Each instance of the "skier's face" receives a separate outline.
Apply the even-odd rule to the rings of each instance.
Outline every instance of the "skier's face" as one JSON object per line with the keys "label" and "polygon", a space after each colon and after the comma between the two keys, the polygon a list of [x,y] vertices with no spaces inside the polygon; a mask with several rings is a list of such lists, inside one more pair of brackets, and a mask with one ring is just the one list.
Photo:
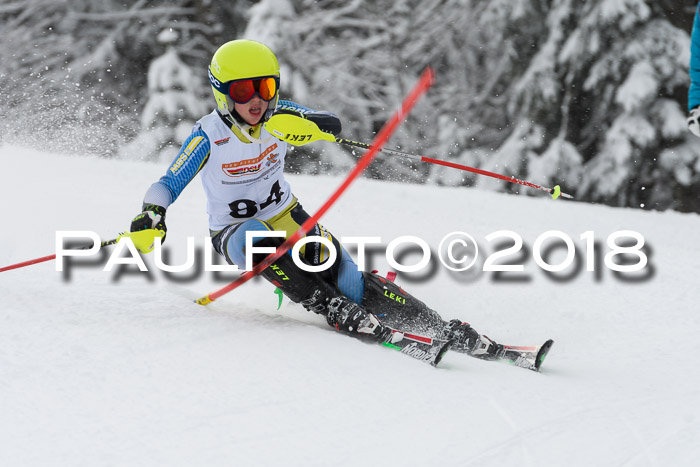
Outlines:
{"label": "skier's face", "polygon": [[251,100],[244,104],[234,103],[234,107],[237,113],[250,125],[255,125],[260,122],[261,119],[268,107],[268,103],[263,100],[256,94]]}

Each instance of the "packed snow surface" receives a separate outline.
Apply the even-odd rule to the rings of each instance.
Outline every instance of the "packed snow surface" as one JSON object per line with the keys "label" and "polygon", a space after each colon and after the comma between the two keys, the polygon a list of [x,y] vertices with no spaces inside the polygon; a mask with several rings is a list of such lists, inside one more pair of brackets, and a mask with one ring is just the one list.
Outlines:
{"label": "packed snow surface", "polygon": [[[257,279],[203,308],[192,301],[227,284],[235,275],[196,271],[173,278],[155,268],[152,255],[144,255],[150,273],[140,273],[134,265],[106,273],[92,257],[69,268],[69,275],[57,272],[53,261],[0,273],[0,466],[168,465],[275,466],[443,465],[458,466],[631,466],[694,465],[700,457],[700,378],[699,252],[700,216],[673,212],[651,212],[476,190],[362,180],[355,183],[321,221],[336,236],[380,236],[384,245],[403,235],[421,236],[435,252],[442,238],[455,230],[471,234],[482,249],[476,265],[466,273],[451,273],[436,260],[434,274],[399,274],[397,282],[448,318],[460,318],[499,342],[517,345],[540,344],[550,337],[556,342],[540,374],[451,352],[436,369],[397,352],[337,334],[321,318],[286,300],[278,311],[273,286]],[[0,150],[0,267],[55,253],[56,231],[94,231],[106,240],[127,229],[139,209],[144,191],[166,170],[164,165],[49,154],[4,145]],[[197,179],[167,212],[169,264],[183,264],[188,236],[201,248],[208,233],[204,194]],[[619,230],[633,230],[644,236],[649,262],[641,272],[616,275],[604,263],[608,236]],[[550,278],[534,261],[534,243],[550,229],[569,235],[576,247],[575,264]],[[288,176],[305,209],[312,214],[342,181],[334,177]],[[505,237],[488,242],[487,235],[507,229],[524,239],[523,249],[494,262],[524,264],[524,272],[482,272],[485,257],[514,243]],[[585,232],[592,232],[598,247],[592,272],[588,270]],[[368,267],[389,271],[382,250]],[[548,259],[552,265],[563,261],[566,251],[561,244]],[[402,259],[407,265],[420,259],[413,253]]]}

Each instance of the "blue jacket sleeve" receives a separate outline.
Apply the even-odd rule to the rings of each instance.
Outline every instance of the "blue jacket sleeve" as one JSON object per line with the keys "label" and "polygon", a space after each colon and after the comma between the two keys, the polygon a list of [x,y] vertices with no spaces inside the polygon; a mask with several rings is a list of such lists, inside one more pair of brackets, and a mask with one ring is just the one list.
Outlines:
{"label": "blue jacket sleeve", "polygon": [[700,105],[700,4],[699,2],[695,15],[694,23],[691,35],[691,54],[689,70],[690,78],[690,83],[688,97],[688,110]]}
{"label": "blue jacket sleeve", "polygon": [[155,204],[166,208],[175,201],[187,185],[205,165],[210,155],[210,142],[206,134],[202,129],[197,127],[183,143],[177,156],[167,169],[166,174],[150,187],[144,198],[143,204]]}

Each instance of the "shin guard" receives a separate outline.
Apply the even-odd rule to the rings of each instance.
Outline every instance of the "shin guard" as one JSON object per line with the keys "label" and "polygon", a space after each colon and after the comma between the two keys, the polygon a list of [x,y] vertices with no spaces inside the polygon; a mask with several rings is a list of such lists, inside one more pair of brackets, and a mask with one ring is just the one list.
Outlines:
{"label": "shin guard", "polygon": [[364,272],[363,274],[365,283],[362,304],[367,311],[377,316],[382,323],[400,331],[409,332],[434,338],[443,338],[445,334],[445,328],[446,324],[438,313],[394,283],[376,274]]}
{"label": "shin guard", "polygon": [[[290,254],[286,253],[268,267],[262,271],[261,276],[280,289],[293,302],[302,304],[307,310],[326,315],[327,311],[327,306],[331,299],[337,296],[341,293],[318,274],[303,270],[295,264]],[[254,245],[262,247],[278,247],[283,243],[283,239],[276,237],[265,237]],[[263,253],[257,253],[252,255],[254,264],[261,262],[267,255]]]}

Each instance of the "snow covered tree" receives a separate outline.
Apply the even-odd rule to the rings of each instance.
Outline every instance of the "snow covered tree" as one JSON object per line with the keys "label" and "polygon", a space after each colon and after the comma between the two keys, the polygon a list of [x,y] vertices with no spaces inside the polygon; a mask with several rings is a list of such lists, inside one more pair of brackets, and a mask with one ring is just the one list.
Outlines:
{"label": "snow covered tree", "polygon": [[[606,1],[584,6],[579,10],[580,20],[560,52],[559,61],[566,70],[572,100],[584,113],[571,119],[568,138],[576,144],[584,155],[585,167],[578,193],[587,199],[626,206],[668,207],[660,204],[658,190],[665,190],[665,186],[654,186],[652,174],[663,169],[658,163],[658,155],[664,150],[675,146],[687,136],[684,107],[673,97],[687,87],[687,64],[689,60],[689,36],[664,19],[657,4],[640,0],[620,2]],[[647,200],[656,193],[658,197],[651,206]]]}
{"label": "snow covered tree", "polygon": [[[0,115],[12,131],[12,140],[27,141],[46,149],[113,155],[123,143],[134,138],[141,128],[139,115],[148,100],[147,76],[150,62],[164,53],[166,47],[155,39],[162,30],[171,28],[181,36],[174,48],[181,60],[202,76],[206,77],[206,67],[214,50],[223,42],[236,38],[245,26],[244,14],[251,1],[179,0],[171,1],[157,0],[27,0],[0,5],[0,21],[3,33],[0,37],[0,96],[4,104],[0,110]],[[202,91],[203,95],[208,91],[208,83]]]}
{"label": "snow covered tree", "polygon": [[167,29],[158,34],[159,41],[167,46],[165,53],[151,62],[148,73],[148,99],[141,113],[141,131],[135,139],[121,149],[121,154],[125,157],[131,158],[170,161],[175,155],[181,143],[191,131],[192,123],[205,113],[209,107],[208,102],[202,95],[209,83],[182,61],[173,45],[178,39],[178,34],[171,29]]}
{"label": "snow covered tree", "polygon": [[[282,69],[281,97],[337,113],[343,121],[345,137],[369,141],[391,115],[426,65],[434,67],[438,81],[388,144],[406,151],[447,159],[548,185],[560,184],[579,199],[615,205],[700,211],[700,145],[688,137],[685,125],[689,36],[695,2],[672,0],[339,0],[174,0],[27,0],[0,5],[0,97],[4,103],[0,111],[5,126],[4,139],[29,140],[46,148],[111,155],[138,136],[155,135],[151,118],[164,86],[149,86],[149,79],[169,57],[179,71],[202,83],[212,53],[225,41],[240,38],[261,40],[277,53]],[[377,178],[450,185],[477,185],[527,194],[535,194],[519,186],[392,157],[381,156],[368,173]],[[291,170],[314,173],[348,169],[353,153],[328,142],[298,149],[289,160]],[[210,102],[207,82],[185,88],[190,101]],[[164,29],[178,34],[178,40],[166,46],[155,39]],[[162,127],[158,145],[174,144],[178,136]],[[181,123],[195,118],[193,105]],[[185,112],[181,96],[173,99]]]}

